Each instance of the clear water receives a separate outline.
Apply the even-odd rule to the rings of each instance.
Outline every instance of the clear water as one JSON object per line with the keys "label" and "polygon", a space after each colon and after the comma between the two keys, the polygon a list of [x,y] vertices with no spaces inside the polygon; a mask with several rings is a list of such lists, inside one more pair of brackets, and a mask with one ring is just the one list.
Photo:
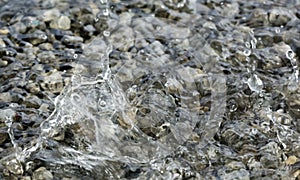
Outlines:
{"label": "clear water", "polygon": [[[130,12],[120,17],[111,14],[110,2],[102,0],[98,3],[100,11],[93,21],[105,20],[108,24],[108,28],[103,31],[103,36],[95,37],[84,49],[83,54],[75,54],[76,67],[69,83],[53,101],[55,108],[49,117],[43,120],[38,128],[40,132],[33,143],[22,145],[15,141],[12,129],[12,120],[8,117],[6,123],[11,141],[15,150],[15,155],[22,164],[37,159],[42,161],[57,172],[75,174],[78,169],[83,169],[88,175],[96,177],[101,174],[103,178],[120,178],[119,170],[124,166],[129,167],[130,171],[134,172],[142,167],[145,172],[159,171],[170,169],[182,168],[182,164],[178,165],[174,162],[173,166],[164,164],[164,160],[179,152],[187,152],[192,154],[190,145],[194,143],[200,152],[216,141],[215,137],[226,118],[239,119],[248,118],[255,112],[259,118],[268,123],[266,129],[270,127],[270,122],[275,123],[276,139],[285,148],[290,138],[296,140],[297,133],[281,124],[278,119],[289,118],[286,114],[275,111],[272,104],[274,100],[270,98],[272,91],[266,88],[271,83],[275,84],[275,89],[285,96],[292,94],[299,88],[299,72],[295,55],[291,48],[285,51],[286,57],[290,62],[293,70],[280,79],[266,75],[260,71],[255,55],[259,54],[257,46],[258,41],[253,31],[244,33],[245,43],[235,42],[245,58],[246,63],[234,62],[230,73],[226,74],[226,66],[231,66],[224,62],[237,52],[230,52],[224,44],[221,48],[221,53],[212,50],[204,37],[214,28],[207,24],[208,32],[196,34],[197,29],[192,21],[182,20],[173,20],[157,17],[151,14],[145,17],[132,16]],[[177,9],[184,8],[188,1],[182,0],[163,1],[164,8]],[[172,52],[164,53],[169,49],[187,53],[177,55],[177,60],[172,56]],[[114,54],[118,50],[123,57],[122,61],[114,62]],[[139,48],[129,51],[130,42],[139,44]],[[192,7],[192,13],[188,15],[190,20],[198,21],[191,16],[197,13]],[[215,153],[208,150],[207,155],[212,160]],[[174,178],[172,175],[161,173],[163,178]],[[129,32],[119,30],[123,27],[132,27]],[[221,25],[224,29],[228,28],[225,21]],[[195,5],[197,1],[190,1],[189,6]],[[54,167],[65,167],[62,172]],[[225,41],[224,36],[220,34],[220,39]],[[235,157],[235,154],[225,155]]]}

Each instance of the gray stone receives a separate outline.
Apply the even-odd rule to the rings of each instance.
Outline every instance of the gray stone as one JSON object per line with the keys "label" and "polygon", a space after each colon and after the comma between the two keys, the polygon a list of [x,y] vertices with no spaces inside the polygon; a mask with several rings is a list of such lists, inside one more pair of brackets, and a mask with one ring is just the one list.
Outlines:
{"label": "gray stone", "polygon": [[43,21],[46,22],[48,22],[58,18],[60,15],[60,11],[58,9],[54,8],[55,9],[51,9],[44,11],[42,18],[43,16]]}
{"label": "gray stone", "polygon": [[2,38],[0,38],[0,48],[2,48],[6,47],[6,45]]}
{"label": "gray stone", "polygon": [[14,110],[10,109],[0,109],[0,122],[5,122],[7,118],[13,118],[11,117],[15,116],[16,112]]}
{"label": "gray stone", "polygon": [[43,89],[49,91],[53,93],[59,93],[63,90],[64,84],[63,77],[62,79],[61,72],[54,70],[53,71],[48,73],[44,74],[43,78],[41,80],[40,84]]}
{"label": "gray stone", "polygon": [[83,42],[83,38],[78,36],[76,36],[64,35],[61,41],[66,44],[70,44]]}
{"label": "gray stone", "polygon": [[8,61],[2,60],[0,60],[0,67],[4,67],[8,65]]}
{"label": "gray stone", "polygon": [[122,51],[128,51],[128,49],[134,45],[134,40],[135,40],[133,31],[130,27],[126,26],[121,26],[113,33],[112,33],[109,39],[111,44],[116,48]]}
{"label": "gray stone", "polygon": [[239,180],[250,180],[250,174],[247,170],[243,169],[239,169],[241,170],[236,170],[221,176],[221,179],[228,180],[232,179]]}
{"label": "gray stone", "polygon": [[275,9],[271,9],[269,12],[269,21],[272,25],[279,26],[287,24],[293,17],[293,16],[290,12],[289,14],[289,10],[285,8],[277,8]]}
{"label": "gray stone", "polygon": [[23,168],[21,163],[16,159],[13,159],[11,160],[7,162],[6,162],[5,166],[9,172],[15,175],[22,175],[23,173]]}
{"label": "gray stone", "polygon": [[50,27],[54,29],[69,30],[71,26],[71,20],[67,17],[69,16],[63,16],[65,15],[61,16],[58,18],[51,21],[50,26]]}
{"label": "gray stone", "polygon": [[12,32],[25,33],[27,29],[27,28],[25,24],[21,22],[18,22],[14,24],[11,26],[11,29],[14,31]]}
{"label": "gray stone", "polygon": [[51,172],[49,171],[44,167],[42,167],[38,168],[38,169],[34,171],[32,178],[32,180],[52,180],[54,178]]}

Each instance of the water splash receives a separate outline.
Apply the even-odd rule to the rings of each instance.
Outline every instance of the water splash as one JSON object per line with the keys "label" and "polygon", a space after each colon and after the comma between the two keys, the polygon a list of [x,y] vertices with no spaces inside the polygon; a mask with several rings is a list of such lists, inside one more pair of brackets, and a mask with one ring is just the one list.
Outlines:
{"label": "water splash", "polygon": [[254,32],[252,30],[250,33],[249,31],[248,41],[246,41],[245,45],[246,49],[244,51],[244,55],[246,56],[246,60],[250,67],[247,67],[247,72],[250,73],[250,77],[248,78],[246,82],[251,90],[252,91],[258,93],[262,92],[262,91],[264,87],[263,82],[258,76],[256,73],[256,64],[257,64],[256,60],[252,59],[249,57],[254,49],[256,49],[257,40],[256,39],[254,36]]}
{"label": "water splash", "polygon": [[299,83],[299,71],[296,58],[295,59],[295,54],[292,50],[288,50],[286,53],[287,60],[288,59],[289,59],[292,66],[292,75],[289,77],[288,90],[292,91],[296,91],[298,89]]}

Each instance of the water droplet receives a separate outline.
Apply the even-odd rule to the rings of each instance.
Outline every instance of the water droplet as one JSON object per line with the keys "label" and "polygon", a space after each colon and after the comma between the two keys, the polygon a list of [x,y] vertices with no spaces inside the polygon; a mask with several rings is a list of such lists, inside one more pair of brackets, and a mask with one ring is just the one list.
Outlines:
{"label": "water droplet", "polygon": [[110,36],[110,31],[103,31],[103,35],[106,37]]}
{"label": "water droplet", "polygon": [[75,93],[74,92],[71,96],[71,98],[74,102],[74,103],[78,104],[76,103],[80,102],[81,98],[79,94]]}
{"label": "water droplet", "polygon": [[41,34],[40,37],[41,39],[46,40],[47,39],[47,35],[43,34]]}
{"label": "water droplet", "polygon": [[251,40],[251,48],[254,49],[256,48],[257,40],[255,38]]}
{"label": "water droplet", "polygon": [[103,12],[103,14],[104,16],[108,16],[109,14],[109,10],[108,9],[104,9]]}
{"label": "water droplet", "polygon": [[227,104],[228,107],[230,112],[235,112],[237,110],[238,106],[236,100],[232,98],[232,99],[229,100]]}
{"label": "water droplet", "polygon": [[250,56],[251,54],[251,50],[249,49],[245,49],[244,52],[245,57],[246,56]]}
{"label": "water droplet", "polygon": [[258,93],[262,91],[263,89],[263,83],[261,79],[255,74],[254,75],[250,77],[247,81],[247,83],[250,89],[253,91]]}
{"label": "water droplet", "polygon": [[286,57],[291,60],[294,58],[294,52],[292,50],[288,50],[286,53]]}
{"label": "water droplet", "polygon": [[99,106],[101,107],[105,107],[106,106],[106,102],[102,100],[99,101]]}
{"label": "water droplet", "polygon": [[245,44],[246,48],[250,49],[251,48],[251,44],[249,42],[245,42]]}
{"label": "water droplet", "polygon": [[108,1],[106,0],[101,0],[99,1],[103,4],[107,4]]}

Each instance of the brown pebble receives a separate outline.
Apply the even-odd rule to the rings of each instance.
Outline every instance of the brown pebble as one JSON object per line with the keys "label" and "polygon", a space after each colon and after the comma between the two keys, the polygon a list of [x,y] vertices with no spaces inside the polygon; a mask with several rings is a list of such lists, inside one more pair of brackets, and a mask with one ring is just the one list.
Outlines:
{"label": "brown pebble", "polygon": [[296,163],[298,159],[297,157],[293,155],[294,156],[289,156],[287,160],[284,162],[288,165],[292,165]]}
{"label": "brown pebble", "polygon": [[0,34],[5,35],[9,33],[9,30],[7,29],[0,29]]}

